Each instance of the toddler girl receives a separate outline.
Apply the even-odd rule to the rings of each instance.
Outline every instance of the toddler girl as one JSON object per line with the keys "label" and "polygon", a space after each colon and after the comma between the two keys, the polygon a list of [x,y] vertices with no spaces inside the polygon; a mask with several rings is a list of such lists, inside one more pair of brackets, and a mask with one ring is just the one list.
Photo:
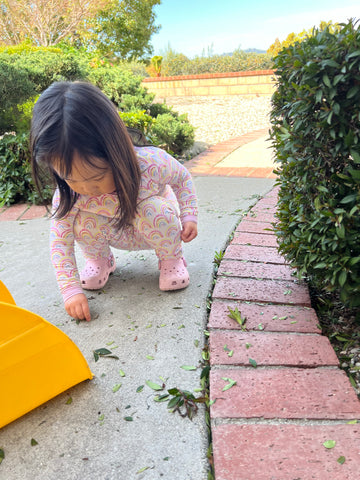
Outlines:
{"label": "toddler girl", "polygon": [[[175,290],[185,288],[189,283],[189,277],[182,251],[182,242],[189,242],[197,236],[197,201],[192,179],[186,168],[163,150],[149,145],[137,146],[133,144],[130,135],[123,123],[115,106],[96,86],[83,82],[58,82],[50,86],[40,97],[34,107],[30,138],[33,175],[40,193],[51,177],[57,186],[53,199],[53,211],[50,237],[51,257],[67,313],[76,319],[90,320],[90,310],[83,289],[94,290],[102,288],[116,267],[110,247],[128,250],[153,249],[158,257],[160,273],[159,286],[161,290]],[[86,261],[83,271],[78,273],[74,251],[74,241],[79,245]]]}

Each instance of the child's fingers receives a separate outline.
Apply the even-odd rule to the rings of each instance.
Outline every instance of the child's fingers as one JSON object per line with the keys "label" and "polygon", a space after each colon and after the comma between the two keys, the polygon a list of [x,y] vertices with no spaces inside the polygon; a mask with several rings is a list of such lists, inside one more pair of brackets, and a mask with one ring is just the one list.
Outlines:
{"label": "child's fingers", "polygon": [[90,321],[91,317],[90,311],[87,299],[84,294],[79,294],[72,297],[65,302],[65,308],[68,314],[72,317],[76,319]]}
{"label": "child's fingers", "polygon": [[182,241],[187,242],[189,242],[195,238],[196,238],[197,234],[197,224],[193,222],[189,222],[184,224],[183,229],[181,233],[181,237]]}

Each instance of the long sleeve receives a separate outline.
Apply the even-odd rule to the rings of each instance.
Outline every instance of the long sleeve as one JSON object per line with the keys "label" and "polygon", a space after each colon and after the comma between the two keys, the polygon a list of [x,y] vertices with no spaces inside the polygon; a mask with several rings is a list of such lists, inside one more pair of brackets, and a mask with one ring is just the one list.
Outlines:
{"label": "long sleeve", "polygon": [[[74,250],[74,238],[73,225],[77,210],[74,207],[71,212],[64,218],[60,219],[52,218],[50,230],[50,246],[51,260],[54,267],[57,281],[64,300],[65,301],[75,294],[83,293],[80,282],[79,274],[77,268]],[[59,201],[59,193],[56,191],[53,198],[53,211],[57,208]]]}
{"label": "long sleeve", "polygon": [[140,157],[140,167],[142,171],[142,183],[140,191],[140,197],[148,196],[156,193],[153,191],[155,185],[163,189],[167,184],[171,187],[177,199],[180,210],[180,219],[183,224],[187,221],[192,221],[197,222],[197,217],[198,213],[196,192],[192,178],[188,170],[173,157],[163,150],[152,147],[142,147]]}

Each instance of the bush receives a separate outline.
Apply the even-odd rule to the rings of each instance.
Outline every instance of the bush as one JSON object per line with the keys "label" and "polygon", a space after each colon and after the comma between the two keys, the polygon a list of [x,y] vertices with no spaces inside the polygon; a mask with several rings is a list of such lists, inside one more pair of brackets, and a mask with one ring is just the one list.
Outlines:
{"label": "bush", "polygon": [[40,93],[55,81],[68,80],[72,81],[87,78],[87,61],[78,55],[70,53],[64,53],[57,48],[49,47],[32,47],[20,45],[18,49],[14,47],[0,49],[0,60],[15,68],[26,72],[30,81],[32,82],[37,93]]}
{"label": "bush", "polygon": [[[9,204],[21,201],[28,202],[38,202],[39,198],[31,181],[29,166],[30,162],[27,138],[33,106],[39,94],[56,80],[87,80],[98,86],[117,106],[126,125],[133,128],[138,128],[147,136],[151,142],[169,149],[174,153],[181,153],[193,143],[194,138],[193,129],[184,116],[180,117],[168,107],[162,104],[158,107],[153,102],[155,95],[150,93],[141,85],[142,77],[131,72],[142,66],[135,62],[121,62],[114,64],[108,61],[90,57],[86,54],[64,46],[62,50],[58,48],[33,47],[25,44],[14,47],[0,48],[0,134],[13,131],[17,134],[0,137],[0,203]],[[167,126],[165,120],[159,117],[164,114],[170,115],[171,120]],[[154,134],[152,130],[155,123],[155,117],[159,118]],[[51,196],[50,188],[46,195]]]}
{"label": "bush", "polygon": [[71,54],[63,54],[61,50],[53,47],[33,47],[25,44],[12,47],[0,48],[0,82],[2,93],[0,100],[0,133],[7,131],[25,132],[29,129],[32,107],[38,95],[52,83],[61,80],[73,80],[86,78],[86,63],[78,56]]}
{"label": "bush", "polygon": [[[88,80],[100,88],[120,109],[124,110],[127,104],[134,106],[135,104],[141,107],[149,105],[154,97],[147,93],[147,91],[141,85],[142,77],[133,75],[130,71],[122,69],[108,62],[103,64],[94,68],[94,67],[89,71]],[[137,98],[132,103],[127,96],[126,102],[123,107],[123,96],[125,95]]]}
{"label": "bush", "polygon": [[157,144],[171,153],[176,154],[180,154],[193,145],[194,141],[194,128],[188,121],[186,114],[175,116],[170,113],[165,113],[157,116],[151,128],[151,134]]}
{"label": "bush", "polygon": [[18,105],[22,103],[35,94],[34,84],[29,80],[28,73],[4,62],[0,58],[0,134],[17,129],[17,122],[20,116]]}
{"label": "bush", "polygon": [[280,243],[280,250],[300,273],[308,275],[317,288],[322,287],[327,291],[340,292],[342,300],[353,306],[360,305],[360,117],[359,111],[360,97],[360,30],[350,22],[337,33],[331,33],[328,28],[323,31],[315,31],[313,36],[282,50],[274,60],[277,78],[277,90],[272,98],[271,135],[277,158],[280,190],[276,230]]}
{"label": "bush", "polygon": [[131,112],[120,112],[120,116],[123,121],[127,127],[134,128],[140,130],[147,137],[150,133],[151,126],[154,119],[149,115],[144,112],[146,111],[133,111]]}
{"label": "bush", "polygon": [[[24,202],[35,203],[39,201],[39,197],[32,182],[31,174],[29,144],[28,134],[14,135],[10,133],[0,137],[0,206],[7,205],[18,202]],[[46,200],[50,200],[52,192],[50,188],[44,194]]]}
{"label": "bush", "polygon": [[216,55],[210,54],[206,56],[197,56],[193,59],[189,59],[185,55],[175,53],[170,49],[165,55],[162,61],[161,76],[172,76],[198,74],[213,73],[222,73],[252,70],[273,69],[273,60],[269,54],[249,53],[239,50],[234,51],[231,55]]}

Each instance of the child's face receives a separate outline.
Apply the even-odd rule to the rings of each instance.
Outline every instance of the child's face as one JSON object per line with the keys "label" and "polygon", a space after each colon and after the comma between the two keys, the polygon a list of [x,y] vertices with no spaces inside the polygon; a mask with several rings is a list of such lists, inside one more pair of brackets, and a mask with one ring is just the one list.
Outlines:
{"label": "child's face", "polygon": [[72,165],[73,165],[71,173],[68,177],[64,178],[62,176],[55,165],[55,172],[63,179],[74,192],[82,195],[97,196],[102,194],[113,193],[115,190],[115,185],[111,169],[100,158],[98,161],[99,169],[96,168],[87,163],[75,152]]}

